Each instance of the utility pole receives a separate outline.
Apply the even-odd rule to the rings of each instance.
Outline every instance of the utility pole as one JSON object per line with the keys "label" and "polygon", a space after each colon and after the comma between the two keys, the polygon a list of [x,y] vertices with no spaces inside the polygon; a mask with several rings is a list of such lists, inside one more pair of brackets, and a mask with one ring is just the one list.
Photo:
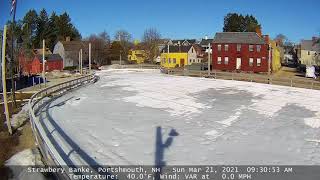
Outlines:
{"label": "utility pole", "polygon": [[3,34],[2,55],[2,77],[3,93],[3,97],[5,113],[6,120],[8,128],[9,134],[12,135],[12,131],[10,119],[9,114],[8,107],[7,96],[6,79],[6,55],[5,57],[6,49],[6,37],[7,27],[5,24]]}
{"label": "utility pole", "polygon": [[12,5],[14,5],[11,10],[13,10],[12,23],[11,32],[12,30],[11,34],[12,38],[11,36],[11,53],[10,70],[11,81],[12,93],[14,107],[16,107],[16,98],[15,93],[14,72],[13,73],[14,66],[13,68],[14,64],[14,32],[15,22],[16,8],[17,4],[17,0],[15,0],[15,4]]}
{"label": "utility pole", "polygon": [[208,47],[208,76],[210,76],[210,70],[211,72],[210,65],[210,60],[211,60],[210,56],[211,50],[211,46],[209,42]]}
{"label": "utility pole", "polygon": [[268,64],[268,75],[270,79],[271,67],[271,57],[272,47],[270,43],[269,45],[269,51]]}
{"label": "utility pole", "polygon": [[46,88],[46,84],[45,69],[45,62],[46,64],[45,57],[45,41],[43,38],[43,48],[42,52],[43,50],[42,54],[43,52],[42,61],[43,66],[42,69],[43,67],[42,74],[43,82]]}
{"label": "utility pole", "polygon": [[82,48],[80,51],[80,73],[82,76],[83,72],[83,61],[82,57],[83,59]]}
{"label": "utility pole", "polygon": [[81,66],[80,68],[81,62],[81,50],[79,50],[79,60],[78,64],[79,68],[79,74],[81,71]]}
{"label": "utility pole", "polygon": [[122,60],[121,51],[120,49],[120,67],[122,63],[121,62]]}
{"label": "utility pole", "polygon": [[[121,64],[122,59],[121,54],[122,51],[120,49],[120,55],[119,59],[120,63],[119,61],[120,65],[121,67],[122,62]],[[119,33],[119,43],[121,46],[121,37]]]}
{"label": "utility pole", "polygon": [[91,43],[89,43],[89,74],[91,74]]}

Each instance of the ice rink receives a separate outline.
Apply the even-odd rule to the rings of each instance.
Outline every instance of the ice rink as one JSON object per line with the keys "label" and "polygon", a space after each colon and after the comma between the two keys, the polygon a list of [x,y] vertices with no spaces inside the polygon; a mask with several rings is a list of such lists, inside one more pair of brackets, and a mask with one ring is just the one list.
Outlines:
{"label": "ice rink", "polygon": [[166,75],[161,73],[157,70],[149,70],[129,69],[115,70],[111,69],[98,72],[100,79],[97,83],[86,86],[56,99],[43,108],[40,115],[41,120],[46,127],[54,144],[65,159],[69,164],[130,165],[151,165],[158,164],[175,165],[193,165],[224,164],[246,165],[250,164],[259,165],[275,164],[280,165],[305,165],[320,164],[320,102],[320,91],[270,85],[246,82]]}

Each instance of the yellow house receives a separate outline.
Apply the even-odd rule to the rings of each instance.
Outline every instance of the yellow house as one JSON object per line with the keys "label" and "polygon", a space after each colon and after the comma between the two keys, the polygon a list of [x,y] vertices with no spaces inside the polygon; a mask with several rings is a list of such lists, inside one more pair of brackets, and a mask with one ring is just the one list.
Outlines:
{"label": "yellow house", "polygon": [[129,51],[128,60],[134,63],[139,64],[144,63],[146,59],[146,54],[144,50],[131,50]]}
{"label": "yellow house", "polygon": [[179,67],[183,67],[186,65],[188,65],[188,51],[190,50],[191,46],[167,46],[162,50],[161,57],[161,63],[160,63],[162,67],[171,68]]}
{"label": "yellow house", "polygon": [[275,41],[271,40],[270,39],[270,43],[272,50],[272,59],[271,68],[272,72],[276,72],[281,68],[280,49],[278,47],[277,43]]}

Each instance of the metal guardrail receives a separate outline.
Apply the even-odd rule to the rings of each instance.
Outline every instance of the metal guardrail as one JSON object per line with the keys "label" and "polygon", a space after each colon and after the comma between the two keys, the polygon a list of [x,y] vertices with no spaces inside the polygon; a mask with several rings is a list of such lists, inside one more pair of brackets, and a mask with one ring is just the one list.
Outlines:
{"label": "metal guardrail", "polygon": [[209,74],[208,71],[197,71],[193,70],[175,69],[160,68],[161,72],[166,74],[173,75],[187,76],[200,77],[212,78],[217,79],[232,80],[243,81],[260,83],[286,86],[303,88],[320,90],[320,81],[317,81],[309,79],[292,78],[276,77],[265,75],[250,73],[241,73],[231,72],[211,71]]}
{"label": "metal guardrail", "polygon": [[124,65],[119,65],[121,69],[122,68],[124,69],[129,68],[144,69],[160,69],[160,65],[152,64],[128,64]]}
{"label": "metal guardrail", "polygon": [[[40,91],[32,95],[28,103],[28,107],[30,120],[33,133],[35,137],[36,141],[46,165],[51,166],[64,166],[68,167],[69,166],[61,156],[51,141],[50,142],[49,136],[46,132],[40,121],[39,117],[37,115],[43,106],[53,98],[58,96],[66,92],[82,86],[95,81],[99,78],[92,74],[72,80],[55,85],[51,86]],[[69,179],[69,177],[67,174],[63,174],[58,178]]]}

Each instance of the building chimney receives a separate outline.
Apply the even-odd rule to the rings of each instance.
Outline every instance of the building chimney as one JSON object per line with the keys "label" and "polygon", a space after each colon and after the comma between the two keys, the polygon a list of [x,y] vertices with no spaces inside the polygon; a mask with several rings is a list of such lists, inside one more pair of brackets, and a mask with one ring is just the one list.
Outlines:
{"label": "building chimney", "polygon": [[317,42],[319,38],[315,36],[312,37],[312,42],[315,43]]}
{"label": "building chimney", "polygon": [[262,36],[267,44],[271,43],[270,42],[270,40],[269,35],[264,35]]}
{"label": "building chimney", "polygon": [[66,39],[67,42],[70,42],[71,39],[70,36],[67,36]]}

